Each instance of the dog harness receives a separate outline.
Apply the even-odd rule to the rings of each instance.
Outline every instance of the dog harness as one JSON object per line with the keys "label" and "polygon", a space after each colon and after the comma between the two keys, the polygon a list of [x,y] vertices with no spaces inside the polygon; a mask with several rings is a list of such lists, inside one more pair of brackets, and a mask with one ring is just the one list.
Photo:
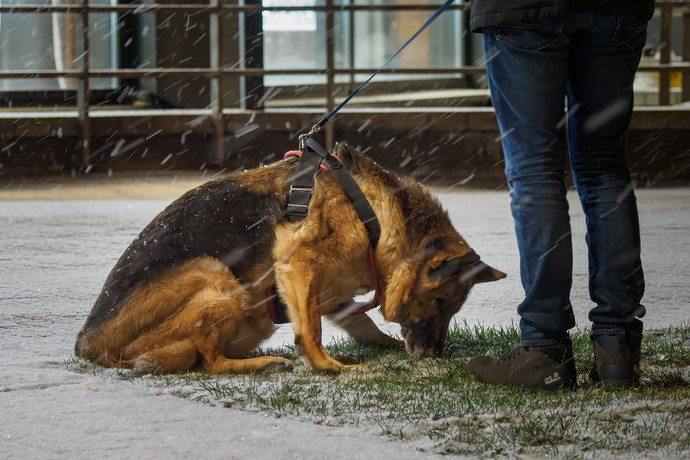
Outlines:
{"label": "dog harness", "polygon": [[[339,306],[338,314],[344,316],[362,314],[378,306],[381,295],[383,282],[377,267],[375,251],[381,232],[378,220],[368,200],[350,172],[334,154],[328,153],[320,144],[308,137],[301,145],[301,150],[293,150],[286,153],[283,158],[299,157],[284,214],[285,219],[292,222],[299,222],[307,217],[309,204],[313,195],[316,171],[322,169],[330,172],[347,197],[358,217],[365,227],[368,239],[368,255],[372,284],[376,293],[370,302],[357,302],[353,301]],[[286,306],[277,294],[276,286],[271,284],[266,293],[266,301],[268,313],[272,322],[276,324],[282,324],[290,322]]]}

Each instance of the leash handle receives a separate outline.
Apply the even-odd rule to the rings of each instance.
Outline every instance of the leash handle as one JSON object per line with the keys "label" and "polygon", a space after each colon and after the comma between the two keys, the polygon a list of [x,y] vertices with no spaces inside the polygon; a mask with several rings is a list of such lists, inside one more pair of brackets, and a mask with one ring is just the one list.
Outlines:
{"label": "leash handle", "polygon": [[455,0],[446,0],[405,43],[391,56],[366,80],[357,87],[342,101],[330,112],[320,119],[318,123],[313,126],[308,133],[299,136],[300,142],[300,148],[304,148],[304,140],[309,137],[315,134],[326,124],[351,100],[358,94],[364,90],[365,88],[373,79],[377,75],[385,68],[408,46],[437,19],[442,13],[448,9]]}

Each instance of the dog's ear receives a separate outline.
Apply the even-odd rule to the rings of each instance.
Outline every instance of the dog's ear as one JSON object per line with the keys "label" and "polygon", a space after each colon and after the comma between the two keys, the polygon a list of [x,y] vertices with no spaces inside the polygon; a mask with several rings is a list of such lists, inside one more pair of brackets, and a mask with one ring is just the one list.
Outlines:
{"label": "dog's ear", "polygon": [[381,308],[385,321],[399,321],[403,306],[410,301],[413,287],[417,277],[418,269],[412,264],[408,262],[401,262],[393,271],[389,278],[386,280],[385,299]]}
{"label": "dog's ear", "polygon": [[428,278],[440,281],[445,280],[463,273],[475,265],[480,262],[480,258],[473,250],[464,255],[444,260],[439,264],[429,269],[428,274]]}
{"label": "dog's ear", "polygon": [[472,279],[473,284],[490,282],[497,281],[506,277],[506,273],[505,273],[490,266],[481,261],[475,266],[470,269],[474,272]]}
{"label": "dog's ear", "polygon": [[457,276],[461,282],[475,284],[496,281],[506,277],[505,273],[493,268],[481,261],[477,254],[472,251],[462,256],[445,260],[438,265],[429,269],[428,274],[429,278],[441,281]]}

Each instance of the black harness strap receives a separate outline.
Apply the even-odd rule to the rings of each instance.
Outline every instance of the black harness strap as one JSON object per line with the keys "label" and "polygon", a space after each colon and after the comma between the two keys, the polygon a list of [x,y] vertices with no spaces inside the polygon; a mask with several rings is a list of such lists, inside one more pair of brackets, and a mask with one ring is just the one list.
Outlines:
{"label": "black harness strap", "polygon": [[[323,163],[331,172],[336,181],[348,198],[358,217],[365,227],[369,243],[369,255],[372,266],[372,275],[376,284],[377,294],[380,288],[380,277],[376,271],[374,251],[381,235],[380,225],[372,207],[361,189],[348,169],[333,155],[327,152],[322,146],[309,137],[304,141],[301,156],[295,170],[294,179],[289,191],[288,200],[284,215],[286,219],[292,222],[299,222],[307,217],[309,204],[313,195],[316,173]],[[272,322],[276,324],[283,324],[289,322],[287,308],[277,294],[274,286],[270,286],[266,292],[267,300],[267,308]],[[376,305],[370,304],[356,305],[349,314],[360,314]]]}
{"label": "black harness strap", "polygon": [[286,210],[286,216],[289,221],[296,222],[306,218],[309,204],[313,195],[316,172],[323,162],[333,175],[336,181],[348,198],[356,213],[366,229],[370,245],[376,248],[381,232],[378,220],[368,200],[350,172],[335,156],[330,154],[315,140],[309,138],[304,141],[301,157],[296,168],[293,183],[290,188]]}
{"label": "black harness strap", "polygon": [[316,153],[305,149],[298,162],[289,192],[287,206],[285,210],[287,219],[292,222],[296,222],[306,218],[309,204],[312,198],[315,179],[315,175],[319,168],[322,160]]}
{"label": "black harness strap", "polygon": [[370,245],[374,248],[376,247],[381,233],[379,222],[368,200],[350,172],[336,157],[328,153],[322,146],[310,138],[305,140],[305,152],[310,151],[314,152],[325,161],[328,167],[331,171],[336,181],[348,198],[360,220],[364,225],[366,229]]}

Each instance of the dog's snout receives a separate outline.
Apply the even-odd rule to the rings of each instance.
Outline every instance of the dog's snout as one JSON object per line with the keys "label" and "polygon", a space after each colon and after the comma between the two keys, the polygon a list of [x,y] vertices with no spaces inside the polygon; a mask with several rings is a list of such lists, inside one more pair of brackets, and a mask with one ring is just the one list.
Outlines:
{"label": "dog's snout", "polygon": [[436,348],[426,348],[421,350],[417,353],[417,357],[422,358],[434,358],[439,356],[440,354],[437,350]]}
{"label": "dog's snout", "polygon": [[427,358],[435,358],[440,356],[442,352],[438,347],[432,346],[419,346],[411,345],[407,344],[408,352],[416,358],[422,359]]}
{"label": "dog's snout", "polygon": [[437,329],[441,326],[432,320],[414,325],[407,325],[402,327],[402,333],[405,343],[407,351],[416,358],[433,358],[442,355],[444,344],[445,332]]}

